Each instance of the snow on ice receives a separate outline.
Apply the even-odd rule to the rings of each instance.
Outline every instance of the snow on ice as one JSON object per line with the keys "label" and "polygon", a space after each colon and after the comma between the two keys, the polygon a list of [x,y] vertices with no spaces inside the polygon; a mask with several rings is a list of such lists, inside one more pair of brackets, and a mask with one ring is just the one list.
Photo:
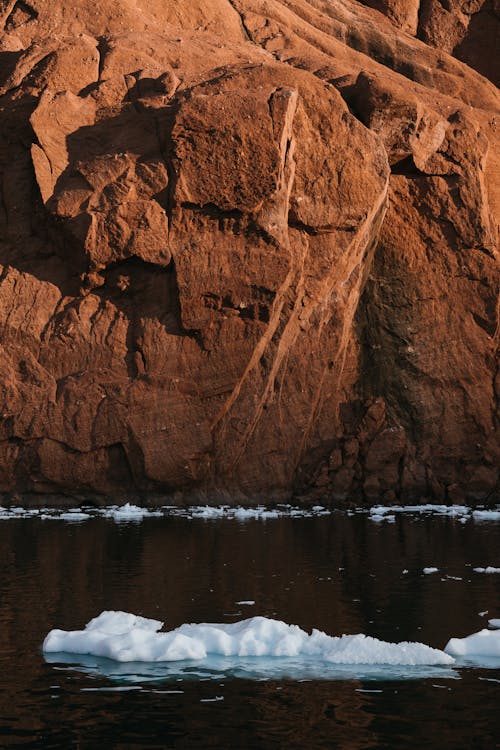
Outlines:
{"label": "snow on ice", "polygon": [[220,623],[185,624],[169,632],[158,632],[164,623],[125,612],[105,611],[88,623],[83,631],[51,630],[43,644],[43,652],[50,653],[88,654],[124,662],[149,662],[176,661],[188,659],[203,660],[210,654],[228,657],[300,657],[310,660],[320,660],[331,664],[448,665],[453,663],[452,656],[421,643],[390,643],[362,634],[333,637],[315,629],[309,634],[297,626],[259,616],[228,624]]}

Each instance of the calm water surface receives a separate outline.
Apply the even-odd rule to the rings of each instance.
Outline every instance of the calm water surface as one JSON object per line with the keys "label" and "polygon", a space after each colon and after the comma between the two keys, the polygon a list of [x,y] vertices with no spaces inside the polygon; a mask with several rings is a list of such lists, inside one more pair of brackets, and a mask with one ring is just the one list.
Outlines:
{"label": "calm water surface", "polygon": [[[235,674],[224,663],[213,669],[184,664],[171,671],[131,665],[120,672],[112,662],[87,659],[78,664],[45,662],[40,643],[51,628],[78,629],[104,609],[124,610],[165,621],[168,630],[185,622],[231,622],[259,614],[335,634],[363,632],[390,641],[417,640],[442,649],[451,636],[464,636],[485,627],[488,617],[500,617],[500,575],[474,574],[473,567],[500,564],[500,523],[461,523],[451,518],[397,518],[395,523],[374,523],[368,517],[337,515],[319,518],[287,518],[267,521],[203,520],[152,517],[134,525],[94,518],[78,524],[36,519],[0,521],[0,747],[86,749],[101,748],[343,748],[500,748],[500,668],[440,668],[405,679],[362,671],[324,675],[264,675],[252,680],[244,666]],[[439,567],[437,574],[423,575],[423,567]],[[255,606],[237,605],[240,600],[255,600]]]}

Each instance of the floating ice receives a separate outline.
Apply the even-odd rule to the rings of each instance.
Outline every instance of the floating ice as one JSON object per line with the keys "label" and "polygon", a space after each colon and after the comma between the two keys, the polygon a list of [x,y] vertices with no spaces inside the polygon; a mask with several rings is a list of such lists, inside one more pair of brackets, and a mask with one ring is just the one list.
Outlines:
{"label": "floating ice", "polygon": [[386,522],[395,522],[395,516],[394,514],[384,513],[371,513],[370,516],[370,520],[377,522],[385,521]]}
{"label": "floating ice", "polygon": [[112,506],[102,509],[101,513],[104,517],[111,518],[116,522],[140,522],[146,517],[154,517],[163,515],[161,511],[157,511],[127,503],[122,506]]}
{"label": "floating ice", "polygon": [[401,513],[444,515],[455,517],[468,516],[471,512],[471,508],[467,506],[461,505],[425,504],[419,505],[402,505],[388,506],[378,505],[370,507],[370,514],[378,516],[388,514],[392,514],[396,512]]}
{"label": "floating ice", "polygon": [[479,573],[495,574],[500,573],[500,568],[498,567],[488,566],[486,567],[479,567],[473,568],[473,571]]}
{"label": "floating ice", "polygon": [[[100,508],[75,508],[65,512],[58,508],[29,509],[18,507],[5,508],[0,506],[0,520],[37,517],[42,520],[58,520],[82,522],[95,517],[104,517],[117,522],[139,522],[146,518],[155,517],[179,517],[191,519],[202,519],[207,521],[223,519],[231,519],[243,522],[254,520],[263,521],[285,517],[294,518],[307,518],[331,515],[339,511],[319,505],[308,507],[298,507],[287,504],[279,504],[270,508],[264,505],[248,507],[238,506],[190,506],[186,507],[167,505],[155,508],[147,508],[128,503],[122,506],[113,505]],[[432,515],[449,516],[465,522],[472,518],[477,521],[491,522],[500,520],[500,508],[474,510],[468,506],[454,505],[423,504],[410,506],[389,506],[377,505],[370,508],[359,508],[345,512],[349,517],[357,513],[369,513],[369,518],[373,521],[395,522],[395,513],[413,514],[422,517]]]}
{"label": "floating ice", "polygon": [[362,634],[333,637],[315,629],[309,634],[297,626],[259,616],[228,624],[216,623],[185,624],[169,632],[158,632],[163,625],[160,621],[143,618],[124,612],[106,611],[89,622],[83,631],[51,630],[43,644],[43,652],[51,653],[87,654],[123,662],[166,662],[190,659],[203,660],[209,655],[227,657],[286,657],[325,662],[329,664],[392,665],[448,665],[453,663],[452,657],[439,650],[420,643],[389,643]]}
{"label": "floating ice", "polygon": [[427,575],[430,574],[432,574],[438,572],[439,569],[436,567],[424,567],[423,569],[423,573]]}
{"label": "floating ice", "polygon": [[500,629],[500,619],[495,618],[493,619],[489,619],[488,621],[489,628]]}
{"label": "floating ice", "polygon": [[90,515],[77,509],[72,509],[68,511],[60,514],[59,519],[61,520],[77,522],[90,518]]}
{"label": "floating ice", "polygon": [[478,656],[481,659],[485,657],[500,659],[500,630],[493,630],[483,629],[478,632],[463,638],[454,638],[450,639],[445,648],[445,652],[455,657],[462,657],[477,661]]}
{"label": "floating ice", "polygon": [[477,510],[473,511],[472,515],[475,520],[484,521],[489,521],[500,520],[500,510]]}

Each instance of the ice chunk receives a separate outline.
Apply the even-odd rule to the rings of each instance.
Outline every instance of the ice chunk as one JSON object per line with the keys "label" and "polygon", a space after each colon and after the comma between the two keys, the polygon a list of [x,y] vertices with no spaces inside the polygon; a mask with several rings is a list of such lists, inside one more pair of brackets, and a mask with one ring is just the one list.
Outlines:
{"label": "ice chunk", "polygon": [[122,506],[111,506],[102,510],[102,516],[113,519],[116,522],[128,522],[133,521],[140,522],[146,517],[154,517],[163,515],[160,511],[153,511],[149,509],[128,503]]}
{"label": "ice chunk", "polygon": [[488,621],[489,628],[500,629],[500,619],[493,618],[495,619],[489,619]]}
{"label": "ice chunk", "polygon": [[122,662],[157,662],[190,659],[203,660],[209,655],[229,657],[299,657],[305,660],[322,661],[332,664],[361,664],[420,665],[453,664],[453,658],[441,651],[420,643],[390,643],[362,634],[333,637],[315,629],[309,634],[298,626],[263,617],[255,617],[232,623],[211,623],[185,624],[169,632],[158,632],[163,624],[159,621],[138,617],[130,613],[107,611],[90,621],[83,631],[52,630],[45,639],[42,650],[47,653],[65,652],[75,654],[86,654],[113,659]]}
{"label": "ice chunk", "polygon": [[482,630],[464,638],[451,638],[445,648],[445,652],[456,657],[470,657],[474,660],[475,657],[489,657],[500,658],[500,630],[494,630],[482,629]]}
{"label": "ice chunk", "polygon": [[426,567],[423,569],[423,573],[427,575],[428,574],[432,574],[438,572],[439,569],[436,567]]}
{"label": "ice chunk", "polygon": [[76,509],[73,509],[59,515],[58,518],[61,520],[78,522],[79,521],[86,520],[90,518],[90,514],[80,511]]}

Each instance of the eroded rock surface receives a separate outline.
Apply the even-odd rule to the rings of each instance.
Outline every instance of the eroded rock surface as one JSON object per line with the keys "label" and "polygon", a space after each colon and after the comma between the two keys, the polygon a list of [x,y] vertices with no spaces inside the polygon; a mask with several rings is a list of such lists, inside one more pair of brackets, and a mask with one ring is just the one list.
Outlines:
{"label": "eroded rock surface", "polygon": [[206,3],[127,0],[106,4],[0,0],[0,447],[0,494],[23,494],[40,503],[47,494],[68,493],[101,502],[132,497],[241,502],[295,499],[340,503],[431,497],[440,501],[485,502],[499,498],[500,371],[498,361],[499,96],[485,68],[457,50],[471,47],[480,14],[496,13],[494,3],[457,3],[460,33],[448,30],[441,5],[379,1],[215,0]]}

